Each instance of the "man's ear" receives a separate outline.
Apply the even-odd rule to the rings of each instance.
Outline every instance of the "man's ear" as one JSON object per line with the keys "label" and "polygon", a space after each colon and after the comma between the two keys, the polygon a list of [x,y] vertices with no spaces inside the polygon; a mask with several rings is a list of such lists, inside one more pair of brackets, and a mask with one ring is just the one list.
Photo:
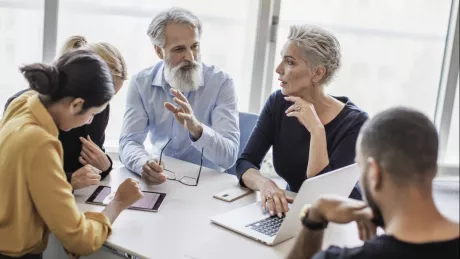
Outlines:
{"label": "man's ear", "polygon": [[83,111],[84,99],[80,98],[75,98],[75,99],[71,101],[70,105],[71,113],[74,115],[80,114]]}
{"label": "man's ear", "polygon": [[164,59],[163,50],[163,49],[156,45],[154,45],[154,47],[155,51],[159,58],[163,60]]}
{"label": "man's ear", "polygon": [[374,190],[378,190],[381,188],[382,184],[382,173],[380,169],[380,167],[376,160],[374,158],[370,157],[367,161],[369,170],[368,173],[368,179],[369,187]]}

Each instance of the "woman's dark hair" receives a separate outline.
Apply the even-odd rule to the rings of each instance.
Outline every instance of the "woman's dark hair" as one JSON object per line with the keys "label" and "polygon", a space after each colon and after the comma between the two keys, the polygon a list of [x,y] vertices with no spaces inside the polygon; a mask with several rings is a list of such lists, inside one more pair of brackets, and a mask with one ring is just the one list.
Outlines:
{"label": "woman's dark hair", "polygon": [[40,93],[40,97],[45,106],[52,104],[66,97],[81,98],[85,101],[83,105],[83,111],[89,108],[102,106],[109,101],[115,93],[113,79],[110,70],[104,61],[92,51],[80,49],[62,55],[54,64],[49,65],[37,63],[21,67],[20,70],[29,83],[30,88]]}

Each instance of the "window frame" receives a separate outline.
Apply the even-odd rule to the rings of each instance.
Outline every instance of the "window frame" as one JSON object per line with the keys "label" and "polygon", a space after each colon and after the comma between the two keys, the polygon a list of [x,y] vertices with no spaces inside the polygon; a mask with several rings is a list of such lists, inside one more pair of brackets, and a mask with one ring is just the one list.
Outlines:
{"label": "window frame", "polygon": [[[446,156],[448,142],[454,106],[457,83],[459,75],[459,18],[458,16],[459,0],[452,0],[451,7],[451,11],[449,19],[448,31],[445,46],[441,75],[439,83],[435,114],[435,124],[439,134],[439,160],[441,164],[443,164]],[[457,163],[457,169],[459,166]]]}
{"label": "window frame", "polygon": [[[265,101],[271,93],[273,71],[275,66],[274,61],[276,46],[276,37],[278,30],[278,23],[280,14],[281,0],[259,0],[259,9],[257,14],[256,47],[254,54],[254,59],[249,102],[249,112],[255,113],[259,113]],[[435,114],[435,124],[439,132],[440,144],[440,163],[442,163],[446,153],[447,145],[452,118],[459,67],[459,19],[458,14],[459,0],[452,0],[447,37],[445,47],[441,77],[439,83]],[[52,61],[56,52],[57,44],[58,13],[59,7],[59,0],[44,0],[45,7],[44,11],[43,52],[43,61],[48,62]],[[118,147],[111,147],[110,150],[116,152]],[[458,163],[456,166],[458,173]]]}

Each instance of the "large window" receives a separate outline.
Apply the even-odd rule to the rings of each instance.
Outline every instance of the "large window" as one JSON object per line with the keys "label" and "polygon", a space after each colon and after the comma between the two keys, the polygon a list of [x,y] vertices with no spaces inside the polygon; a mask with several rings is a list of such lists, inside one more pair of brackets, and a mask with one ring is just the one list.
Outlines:
{"label": "large window", "polygon": [[44,9],[43,0],[31,1],[21,1],[0,1],[0,69],[1,73],[0,88],[0,117],[3,113],[5,104],[8,98],[17,92],[28,87],[18,68],[22,65],[34,62],[40,62],[42,58],[43,12]]}
{"label": "large window", "polygon": [[[383,1],[351,0],[346,1],[336,0],[315,1],[311,0],[281,0],[280,27],[277,40],[276,67],[280,60],[280,51],[286,40],[290,24],[307,24],[318,25],[331,31],[339,40],[342,50],[342,67],[334,81],[326,89],[333,95],[350,97],[353,102],[368,112],[371,116],[384,109],[396,105],[405,105],[417,108],[433,118],[436,106],[436,100],[442,64],[451,4],[451,0],[387,0]],[[279,89],[278,76],[275,72],[272,91]]]}
{"label": "large window", "polygon": [[[184,7],[194,12],[203,21],[203,33],[201,41],[202,60],[206,63],[215,65],[231,75],[234,80],[239,101],[239,108],[244,111],[248,109],[252,62],[255,36],[257,1],[236,0],[232,1],[219,1],[218,5],[214,0],[176,0],[162,1],[140,0],[136,1],[114,0],[91,1],[87,0],[61,0],[60,4],[58,26],[58,47],[71,35],[83,35],[91,42],[107,41],[111,43],[118,48],[126,60],[130,77],[142,69],[153,65],[159,60],[146,34],[147,29],[152,19],[159,11],[174,6]],[[107,133],[107,146],[117,145],[123,118],[128,81],[111,103],[111,115]]]}
{"label": "large window", "polygon": [[444,161],[446,164],[455,165],[459,166],[459,108],[459,79],[457,79],[457,83],[456,90],[454,105],[452,116],[447,147],[446,154]]}
{"label": "large window", "polygon": [[[452,84],[445,88],[444,82],[446,78],[442,71],[458,71],[458,65],[443,65],[445,55],[450,57],[449,51],[453,41],[452,25],[457,21],[458,0],[324,0],[320,1],[306,0],[163,0],[0,0],[0,69],[2,77],[0,81],[0,117],[7,98],[28,86],[17,68],[21,65],[50,59],[50,53],[58,52],[65,40],[74,35],[84,35],[90,42],[109,42],[118,48],[126,60],[128,68],[128,79],[137,72],[154,64],[159,61],[146,34],[147,29],[153,17],[164,9],[176,6],[191,10],[202,20],[204,28],[201,43],[202,59],[205,63],[215,65],[229,74],[234,79],[240,110],[258,113],[268,93],[279,89],[278,76],[274,70],[280,61],[280,52],[286,40],[290,24],[308,24],[321,26],[331,31],[340,40],[342,51],[342,67],[336,77],[326,89],[331,95],[346,96],[372,116],[385,109],[397,105],[409,106],[422,111],[433,119],[437,108],[446,106],[446,111],[439,111],[435,114],[453,114],[439,125],[450,125],[448,144],[442,143],[443,162],[458,165],[459,158],[458,81],[453,111],[437,96],[453,92]],[[106,147],[116,152],[123,119],[128,81],[111,103],[111,115],[106,133]]]}

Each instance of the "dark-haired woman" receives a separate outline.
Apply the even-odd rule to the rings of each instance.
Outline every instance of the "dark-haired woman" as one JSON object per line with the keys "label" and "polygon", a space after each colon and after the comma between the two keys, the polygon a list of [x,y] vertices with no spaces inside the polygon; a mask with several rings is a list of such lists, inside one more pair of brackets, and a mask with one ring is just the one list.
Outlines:
{"label": "dark-haired woman", "polygon": [[[64,157],[64,169],[67,175],[67,179],[72,186],[74,190],[87,187],[91,185],[98,185],[101,179],[105,178],[112,171],[112,162],[109,156],[105,154],[104,146],[105,138],[105,133],[109,120],[110,107],[108,105],[103,111],[95,116],[91,123],[73,129],[69,131],[59,131],[59,138],[63,147]],[[103,59],[108,66],[111,72],[114,81],[115,93],[119,91],[127,77],[127,70],[125,62],[119,51],[112,45],[108,43],[88,43],[86,39],[82,36],[72,36],[65,42],[61,51],[60,55],[79,49],[89,49]],[[12,101],[30,89],[26,89],[17,93],[8,100],[5,106],[5,110]],[[86,165],[88,164],[100,170],[101,174],[93,174]]]}
{"label": "dark-haired woman", "polygon": [[[111,223],[116,219],[120,212],[128,207],[142,196],[137,183],[131,179],[127,179],[119,187],[114,199],[102,213],[87,212],[81,215],[72,194],[72,187],[67,181],[63,168],[63,150],[58,138],[59,130],[67,131],[91,122],[93,116],[103,111],[114,94],[114,85],[111,73],[104,61],[91,51],[77,50],[61,56],[55,65],[35,64],[20,68],[32,90],[25,93],[12,102],[8,107],[0,124],[0,258],[40,258],[47,244],[48,233],[53,232],[68,252],[79,255],[89,254],[99,249],[107,238],[111,231]],[[94,167],[87,165],[91,170],[96,171]]]}

